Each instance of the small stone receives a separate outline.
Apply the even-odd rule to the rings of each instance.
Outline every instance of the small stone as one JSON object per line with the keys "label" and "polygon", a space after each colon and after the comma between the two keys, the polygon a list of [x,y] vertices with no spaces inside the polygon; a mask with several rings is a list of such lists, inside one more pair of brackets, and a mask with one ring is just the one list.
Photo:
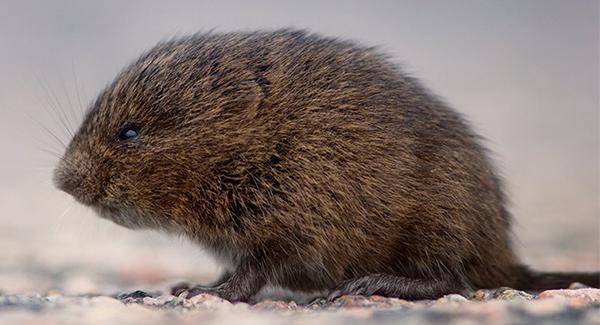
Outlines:
{"label": "small stone", "polygon": [[577,289],[573,290],[569,289],[551,290],[547,290],[540,293],[538,297],[540,299],[547,299],[552,298],[557,299],[566,300],[568,304],[573,305],[582,305],[594,303],[600,303],[600,289],[588,288],[583,289]]}
{"label": "small stone", "polygon": [[265,301],[260,302],[253,305],[252,308],[258,310],[288,310],[295,309],[291,307],[289,303],[282,301],[265,300]]}
{"label": "small stone", "polygon": [[438,299],[432,303],[431,307],[440,310],[448,310],[448,309],[452,310],[460,308],[468,301],[466,298],[458,294],[449,294]]}
{"label": "small stone", "polygon": [[129,298],[139,298],[152,297],[157,296],[157,294],[149,293],[139,290],[136,290],[136,291],[117,294],[116,297],[117,299],[122,300]]}
{"label": "small stone", "polygon": [[582,283],[579,282],[575,282],[571,284],[570,285],[568,289],[581,289],[590,288],[590,287]]}
{"label": "small stone", "polygon": [[353,295],[344,295],[334,300],[331,304],[331,306],[337,307],[352,308],[365,307],[370,305],[370,300],[363,296]]}
{"label": "small stone", "polygon": [[478,290],[472,295],[472,299],[478,301],[485,301],[489,300],[493,298],[493,290],[481,289],[479,290]]}
{"label": "small stone", "polygon": [[124,299],[120,299],[121,302],[125,304],[133,304],[142,303],[141,298],[126,298]]}
{"label": "small stone", "polygon": [[[172,299],[169,299],[163,303],[163,306],[168,307],[176,307],[180,306],[189,307],[193,307],[193,304],[186,299],[185,298],[172,296]],[[161,295],[161,297],[160,297],[156,299],[162,302]]]}
{"label": "small stone", "polygon": [[380,296],[378,295],[374,295],[369,297],[370,306],[376,308],[383,308],[402,307],[402,308],[414,306],[414,303],[409,301],[397,298]]}
{"label": "small stone", "polygon": [[439,302],[450,303],[463,303],[468,302],[468,299],[463,296],[459,294],[450,294],[436,300]]}
{"label": "small stone", "polygon": [[147,298],[152,298],[158,296],[159,293],[148,293],[143,291],[138,290],[128,293],[123,293],[116,296],[116,300],[117,299],[126,304],[144,304],[144,299]]}
{"label": "small stone", "polygon": [[144,305],[153,306],[161,306],[162,304],[158,299],[150,297],[144,297],[143,299],[142,297],[142,302]]}
{"label": "small stone", "polygon": [[501,300],[511,300],[524,301],[531,300],[535,298],[534,296],[526,292],[506,287],[502,287],[498,289],[497,289],[494,294],[494,298]]}
{"label": "small stone", "polygon": [[178,297],[176,297],[172,295],[168,294],[166,295],[162,295],[157,297],[156,299],[159,304],[164,305],[164,304],[169,302],[172,301]]}
{"label": "small stone", "polygon": [[231,305],[232,304],[228,301],[223,299],[217,296],[209,294],[199,294],[187,300],[189,302],[194,306],[200,306],[208,308],[213,308],[219,306],[227,305]]}
{"label": "small stone", "polygon": [[54,295],[49,295],[44,298],[48,301],[48,302],[57,305],[55,304],[60,304],[65,302],[64,296],[57,294],[52,294]]}
{"label": "small stone", "polygon": [[368,298],[373,302],[387,302],[390,298],[382,296],[377,295],[373,295]]}
{"label": "small stone", "polygon": [[116,295],[115,298],[121,301],[122,303],[127,304],[144,304],[144,299],[147,298],[152,298],[156,297],[161,293],[159,292],[147,292],[140,290],[134,290],[136,291],[120,293]]}

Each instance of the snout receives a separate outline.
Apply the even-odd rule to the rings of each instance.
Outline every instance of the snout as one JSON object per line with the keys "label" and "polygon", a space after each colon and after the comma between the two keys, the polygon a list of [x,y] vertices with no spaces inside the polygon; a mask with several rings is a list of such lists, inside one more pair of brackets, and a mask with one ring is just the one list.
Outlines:
{"label": "snout", "polygon": [[90,179],[83,174],[80,169],[63,159],[54,170],[53,179],[54,185],[60,190],[74,197],[78,201],[87,205],[92,205],[97,202],[98,197],[89,187]]}
{"label": "snout", "polygon": [[76,190],[81,187],[82,183],[82,179],[76,175],[73,171],[71,171],[66,167],[64,162],[62,162],[54,169],[53,180],[54,184],[56,188],[73,196],[75,196]]}

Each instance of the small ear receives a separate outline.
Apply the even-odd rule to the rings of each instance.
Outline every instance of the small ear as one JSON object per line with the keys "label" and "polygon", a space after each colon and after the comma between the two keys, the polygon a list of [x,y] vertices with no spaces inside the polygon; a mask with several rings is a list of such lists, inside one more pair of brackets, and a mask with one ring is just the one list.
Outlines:
{"label": "small ear", "polygon": [[261,81],[256,78],[248,82],[247,98],[246,111],[245,110],[246,115],[250,117],[254,117],[259,114],[262,107],[264,103],[267,98],[267,93],[261,85]]}
{"label": "small ear", "polygon": [[220,93],[221,101],[215,104],[220,107],[222,113],[227,115],[232,114],[248,117],[254,116],[259,113],[261,108],[269,95],[270,86],[270,82],[266,74],[269,67],[265,65],[261,65],[253,67],[245,67],[242,69],[232,69],[229,71],[220,73],[217,80],[213,80],[213,91]]}
{"label": "small ear", "polygon": [[267,63],[262,63],[255,66],[253,72],[254,91],[256,95],[253,102],[249,106],[249,113],[253,116],[260,112],[260,110],[263,106],[263,105],[267,100],[270,94],[271,82],[268,76],[268,73],[271,67],[271,65]]}

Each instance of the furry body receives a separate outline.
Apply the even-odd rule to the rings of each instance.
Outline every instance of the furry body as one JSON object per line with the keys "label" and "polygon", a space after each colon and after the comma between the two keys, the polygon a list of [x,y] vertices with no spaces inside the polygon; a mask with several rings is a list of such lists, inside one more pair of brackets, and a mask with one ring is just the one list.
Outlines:
{"label": "furry body", "polygon": [[[510,217],[500,182],[479,138],[463,118],[375,50],[347,42],[289,29],[272,32],[201,34],[160,43],[127,68],[98,96],[56,170],[55,182],[61,188],[108,219],[130,228],[154,228],[185,235],[210,250],[227,266],[226,275],[213,286],[188,288],[191,295],[207,291],[231,300],[247,300],[267,284],[303,291],[331,290],[333,297],[342,294],[381,294],[413,299],[434,298],[444,294],[476,288],[535,286],[537,277],[518,262],[510,246]],[[117,136],[126,125],[139,131],[137,139],[123,141]],[[545,286],[565,286],[573,277],[561,278]],[[597,286],[598,274],[588,276],[588,284]]]}

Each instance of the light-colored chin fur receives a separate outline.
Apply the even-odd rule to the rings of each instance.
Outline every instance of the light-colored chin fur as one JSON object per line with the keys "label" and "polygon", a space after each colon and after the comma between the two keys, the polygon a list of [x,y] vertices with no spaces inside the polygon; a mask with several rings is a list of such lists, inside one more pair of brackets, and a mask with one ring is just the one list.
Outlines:
{"label": "light-colored chin fur", "polygon": [[119,207],[100,205],[93,205],[92,208],[96,213],[99,216],[104,219],[109,220],[120,226],[130,229],[149,229],[163,231],[170,233],[179,233],[179,229],[176,229],[175,225],[166,225],[157,218],[153,216],[139,214],[136,210],[124,207]]}
{"label": "light-colored chin fur", "polygon": [[140,222],[139,218],[136,218],[122,209],[111,208],[102,206],[92,206],[92,208],[96,213],[100,217],[104,219],[109,220],[113,222],[118,225],[131,229],[141,229],[146,228],[143,222]]}

